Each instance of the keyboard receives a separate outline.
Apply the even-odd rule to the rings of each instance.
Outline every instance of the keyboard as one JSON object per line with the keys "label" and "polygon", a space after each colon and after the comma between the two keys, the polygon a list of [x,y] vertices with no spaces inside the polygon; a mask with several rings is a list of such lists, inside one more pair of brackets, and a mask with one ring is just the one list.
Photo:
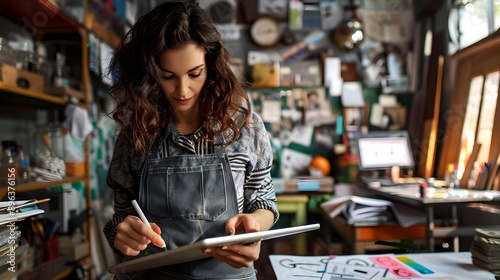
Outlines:
{"label": "keyboard", "polygon": [[382,186],[396,186],[399,184],[394,182],[390,179],[386,178],[378,178],[363,176],[361,176],[361,181],[369,186],[373,187]]}
{"label": "keyboard", "polygon": [[421,179],[423,178],[414,177],[410,178],[400,178],[399,180],[395,182],[390,179],[386,178],[377,178],[365,176],[361,176],[361,181],[366,184],[373,187],[380,186],[401,186],[414,185],[418,185],[425,180]]}

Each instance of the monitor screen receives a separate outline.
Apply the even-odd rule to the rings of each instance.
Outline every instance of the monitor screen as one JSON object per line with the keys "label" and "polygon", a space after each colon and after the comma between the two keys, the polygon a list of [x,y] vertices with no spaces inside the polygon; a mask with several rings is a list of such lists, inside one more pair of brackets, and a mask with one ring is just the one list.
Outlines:
{"label": "monitor screen", "polygon": [[385,131],[383,132],[371,132],[359,135],[357,139],[357,148],[359,156],[359,166],[360,170],[382,170],[389,169],[393,166],[398,166],[402,168],[414,168],[414,162],[411,147],[407,131]]}

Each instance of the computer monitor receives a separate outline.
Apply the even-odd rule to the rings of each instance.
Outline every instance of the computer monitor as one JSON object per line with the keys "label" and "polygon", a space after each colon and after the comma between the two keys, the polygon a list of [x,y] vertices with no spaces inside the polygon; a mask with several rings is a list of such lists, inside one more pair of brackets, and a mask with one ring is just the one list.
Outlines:
{"label": "computer monitor", "polygon": [[359,168],[361,171],[374,170],[388,170],[393,166],[397,166],[408,169],[414,167],[414,161],[409,137],[407,131],[378,131],[376,132],[370,132],[363,134],[359,134],[356,141],[359,158]]}

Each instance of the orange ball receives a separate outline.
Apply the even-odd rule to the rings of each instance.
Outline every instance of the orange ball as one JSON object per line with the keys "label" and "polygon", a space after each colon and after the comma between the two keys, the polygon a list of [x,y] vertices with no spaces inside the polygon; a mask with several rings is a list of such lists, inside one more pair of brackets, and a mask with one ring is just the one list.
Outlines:
{"label": "orange ball", "polygon": [[330,163],[328,159],[322,156],[314,156],[310,164],[310,168],[312,168],[320,170],[324,176],[329,175],[331,168],[331,167]]}

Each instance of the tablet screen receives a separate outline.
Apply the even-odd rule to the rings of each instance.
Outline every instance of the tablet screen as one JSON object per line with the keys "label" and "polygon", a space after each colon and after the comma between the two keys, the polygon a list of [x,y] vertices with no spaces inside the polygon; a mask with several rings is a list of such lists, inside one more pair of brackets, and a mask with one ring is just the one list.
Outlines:
{"label": "tablet screen", "polygon": [[317,223],[315,224],[299,226],[256,232],[209,238],[187,245],[167,251],[163,251],[152,255],[146,256],[121,263],[110,267],[108,271],[113,274],[120,273],[125,273],[180,263],[205,258],[209,256],[201,252],[201,248],[235,244],[250,243],[262,240],[277,238],[319,229],[320,225]]}

